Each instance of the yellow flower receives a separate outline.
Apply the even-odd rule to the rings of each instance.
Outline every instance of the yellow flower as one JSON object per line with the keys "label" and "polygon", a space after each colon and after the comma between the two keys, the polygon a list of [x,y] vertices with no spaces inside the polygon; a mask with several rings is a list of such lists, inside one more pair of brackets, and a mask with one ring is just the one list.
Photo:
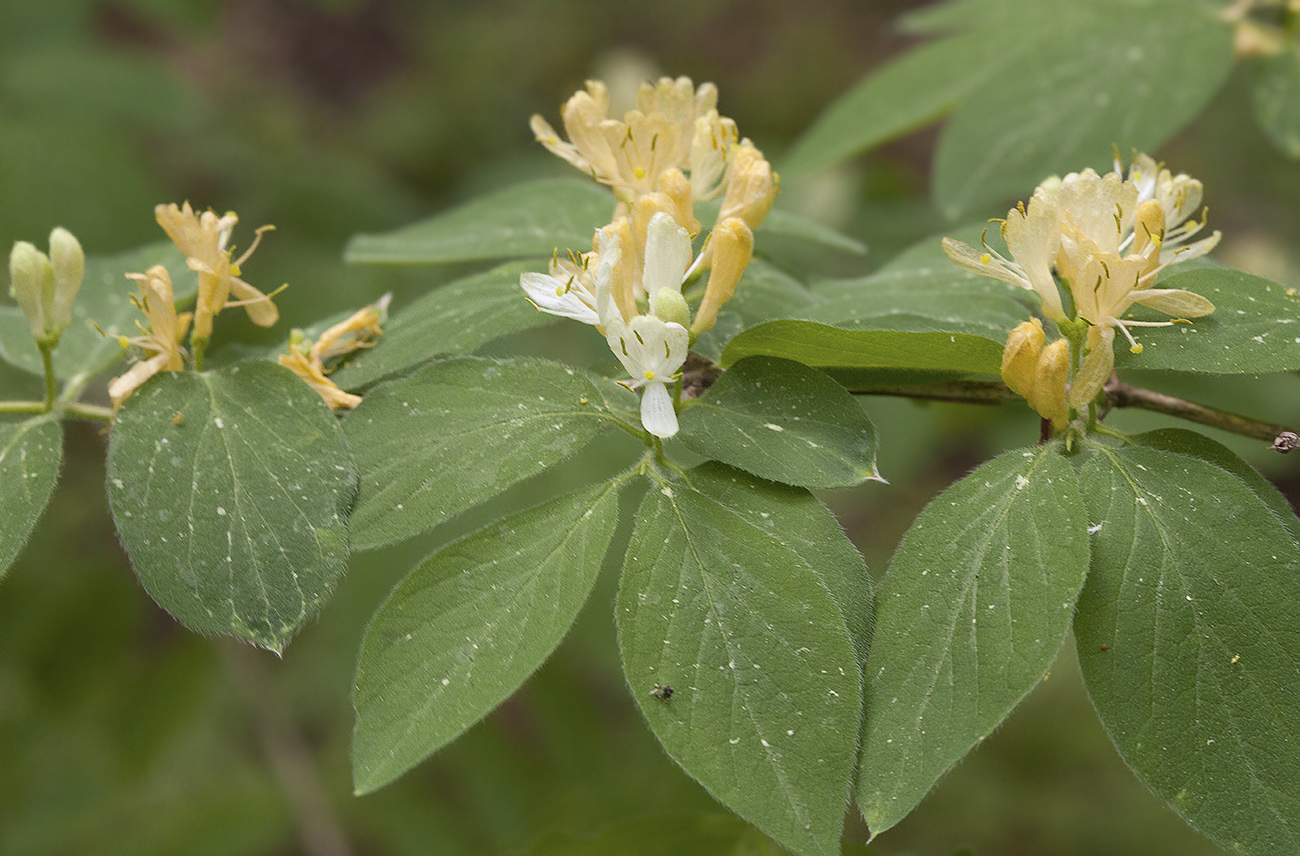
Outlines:
{"label": "yellow flower", "polygon": [[621,120],[609,116],[610,99],[604,83],[588,80],[585,90],[575,93],[562,108],[563,124],[570,141],[562,141],[552,126],[539,115],[533,116],[530,125],[538,141],[555,154],[613,189],[617,199],[628,206],[640,196],[660,190],[666,174],[687,171],[693,200],[711,199],[720,191],[719,182],[738,136],[734,121],[717,115],[717,88],[708,82],[696,88],[688,77],[664,78],[654,84],[644,83],[637,94],[636,108],[627,112]]}
{"label": "yellow flower", "polygon": [[278,362],[295,373],[317,392],[331,409],[353,408],[362,400],[361,396],[345,392],[326,376],[325,361],[374,344],[373,339],[383,333],[380,324],[389,300],[385,297],[375,304],[362,309],[345,320],[327,329],[314,344],[302,338],[301,331],[296,331],[288,346],[288,353],[278,355]]}
{"label": "yellow flower", "polygon": [[190,327],[191,313],[177,314],[172,283],[165,267],[159,265],[151,268],[144,274],[132,273],[126,276],[137,282],[141,296],[132,300],[144,314],[148,322],[148,328],[136,321],[143,335],[135,337],[120,336],[119,341],[124,348],[134,345],[151,355],[148,359],[137,362],[124,374],[112,380],[107,388],[115,408],[120,407],[126,397],[149,378],[161,371],[179,372],[184,366],[183,358],[184,350],[179,344]]}
{"label": "yellow flower", "polygon": [[156,206],[155,211],[157,222],[182,253],[186,255],[188,267],[199,274],[198,296],[194,316],[194,339],[207,341],[211,334],[213,317],[227,306],[243,306],[251,319],[258,326],[272,326],[278,319],[278,311],[270,297],[240,278],[240,267],[255,250],[264,232],[275,227],[264,226],[256,230],[253,244],[235,261],[227,245],[233,228],[239,220],[233,211],[219,217],[212,210],[196,214],[186,201],[181,208],[174,204]]}

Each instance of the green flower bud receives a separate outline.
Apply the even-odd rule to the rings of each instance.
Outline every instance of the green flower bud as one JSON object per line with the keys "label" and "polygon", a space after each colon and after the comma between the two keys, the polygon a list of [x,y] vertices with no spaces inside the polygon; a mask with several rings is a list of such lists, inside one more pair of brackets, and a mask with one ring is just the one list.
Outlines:
{"label": "green flower bud", "polygon": [[49,259],[33,245],[20,240],[14,244],[10,258],[11,295],[16,299],[25,315],[33,338],[40,342],[49,338],[48,328],[52,322],[55,279]]}
{"label": "green flower bud", "polygon": [[55,283],[53,314],[56,333],[60,334],[71,323],[71,306],[82,285],[85,268],[85,256],[81,246],[74,235],[63,227],[55,227],[50,236],[50,260]]}
{"label": "green flower bud", "polygon": [[654,315],[664,322],[674,322],[684,327],[688,326],[690,322],[690,312],[687,302],[680,292],[670,288],[664,288],[659,290],[655,296],[654,305]]}

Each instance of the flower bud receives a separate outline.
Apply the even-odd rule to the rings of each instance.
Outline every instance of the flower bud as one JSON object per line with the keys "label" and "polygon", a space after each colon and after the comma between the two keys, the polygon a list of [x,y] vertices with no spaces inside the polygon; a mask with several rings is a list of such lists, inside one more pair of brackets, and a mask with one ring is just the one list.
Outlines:
{"label": "flower bud", "polygon": [[777,177],[760,151],[746,139],[738,147],[732,157],[727,178],[727,188],[718,218],[719,223],[733,217],[740,217],[751,230],[758,228],[768,214],[779,188]]}
{"label": "flower bud", "polygon": [[669,288],[661,288],[652,298],[652,314],[665,322],[674,322],[684,327],[690,323],[690,314],[689,307],[685,299],[679,291]]}
{"label": "flower bud", "polygon": [[50,336],[48,329],[52,322],[55,281],[49,259],[33,245],[24,241],[17,241],[11,251],[10,264],[11,295],[17,300],[28,322],[32,337],[38,341],[46,341]]}
{"label": "flower bud", "polygon": [[713,327],[719,310],[734,294],[737,283],[752,257],[754,240],[752,231],[741,218],[731,218],[718,223],[710,237],[710,245],[712,249],[712,263],[706,291],[691,329],[692,336],[697,336]]}
{"label": "flower bud", "polygon": [[688,234],[693,237],[700,233],[702,226],[693,214],[692,184],[678,167],[666,170],[660,175],[659,182],[660,192],[672,203],[668,211],[677,223],[687,230]]}
{"label": "flower bud", "polygon": [[76,237],[66,229],[57,226],[50,235],[50,259],[55,285],[53,308],[53,317],[56,333],[61,333],[71,322],[71,306],[81,287],[85,269],[85,255]]}
{"label": "flower bud", "polygon": [[1004,382],[1016,394],[1029,399],[1034,386],[1034,378],[1045,337],[1041,322],[1035,318],[1018,325],[1009,334],[1002,359],[1001,376]]}
{"label": "flower bud", "polygon": [[1068,340],[1059,339],[1042,349],[1036,364],[1032,394],[1029,398],[1030,403],[1043,418],[1048,419],[1056,430],[1062,430],[1068,422],[1068,408],[1066,398],[1066,391],[1070,370],[1070,353]]}

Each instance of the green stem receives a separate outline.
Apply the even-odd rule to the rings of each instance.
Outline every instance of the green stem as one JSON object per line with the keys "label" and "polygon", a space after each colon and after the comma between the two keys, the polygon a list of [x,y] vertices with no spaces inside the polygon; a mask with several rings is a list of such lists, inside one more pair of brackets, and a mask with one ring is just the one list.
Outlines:
{"label": "green stem", "polygon": [[208,340],[206,337],[191,337],[191,348],[193,352],[195,370],[198,372],[203,372],[203,364],[206,347]]}
{"label": "green stem", "polygon": [[57,380],[55,376],[52,358],[53,344],[49,343],[37,343],[42,356],[45,377],[46,393],[44,412],[48,412],[52,410],[58,394]]}
{"label": "green stem", "polygon": [[48,412],[45,402],[35,401],[0,401],[0,414],[38,414]]}
{"label": "green stem", "polygon": [[44,401],[0,401],[0,414],[30,414],[34,415],[55,412],[68,418],[105,422],[111,422],[113,415],[113,409],[106,407],[75,402],[59,404],[52,408]]}
{"label": "green stem", "polygon": [[114,413],[113,408],[81,403],[70,403],[62,411],[67,417],[108,423],[112,421]]}

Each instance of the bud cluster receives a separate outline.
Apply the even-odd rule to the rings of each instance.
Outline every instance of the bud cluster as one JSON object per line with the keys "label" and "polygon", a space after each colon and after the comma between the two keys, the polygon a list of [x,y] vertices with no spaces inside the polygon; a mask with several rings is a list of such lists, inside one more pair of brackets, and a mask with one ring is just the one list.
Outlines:
{"label": "bud cluster", "polygon": [[49,255],[43,253],[30,243],[21,240],[15,243],[10,256],[10,291],[26,317],[32,337],[45,348],[52,348],[71,321],[72,304],[81,287],[85,268],[85,255],[77,239],[66,229],[59,227],[52,231],[49,240]]}

